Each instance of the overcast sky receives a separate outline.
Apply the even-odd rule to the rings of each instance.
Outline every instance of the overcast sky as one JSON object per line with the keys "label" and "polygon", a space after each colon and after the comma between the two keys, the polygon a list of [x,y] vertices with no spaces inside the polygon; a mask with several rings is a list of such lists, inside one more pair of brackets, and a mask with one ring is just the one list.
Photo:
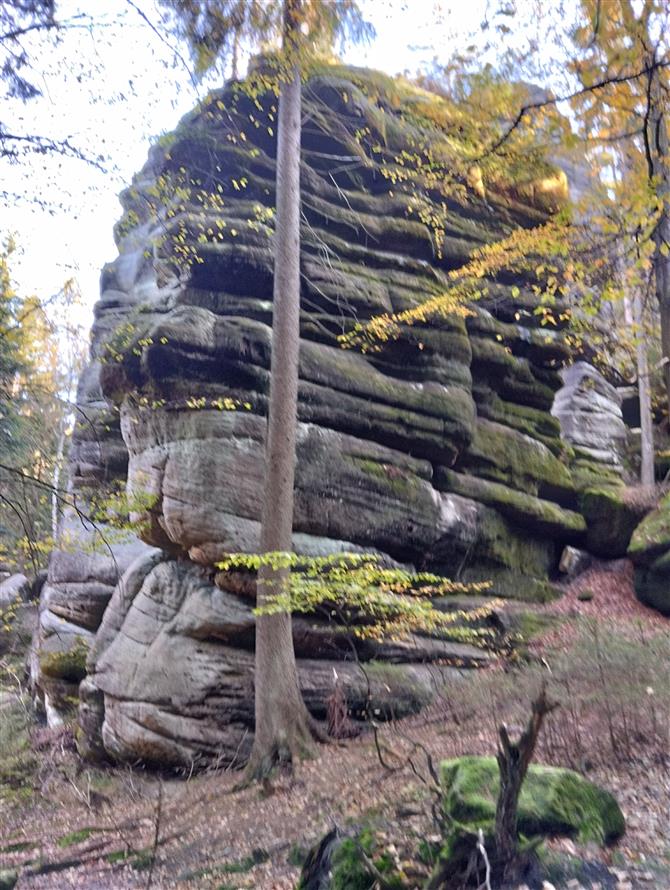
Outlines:
{"label": "overcast sky", "polygon": [[[47,297],[73,275],[79,281],[88,311],[98,297],[98,279],[101,266],[116,255],[111,229],[121,213],[117,195],[144,163],[151,139],[174,128],[180,117],[194,106],[198,94],[186,65],[178,60],[127,0],[95,0],[96,27],[68,29],[57,45],[40,37],[29,45],[34,57],[34,69],[43,97],[3,107],[3,123],[17,130],[70,141],[94,159],[100,156],[103,172],[77,159],[37,156],[19,165],[0,164],[0,189],[11,196],[0,209],[0,234],[15,233],[21,250],[14,270],[21,292]],[[447,59],[482,22],[488,0],[362,0],[363,11],[378,33],[371,45],[351,47],[344,53],[347,62],[381,69],[391,74],[425,69],[435,57]],[[78,14],[91,12],[92,4],[78,0],[62,0],[58,4],[59,20],[79,24]],[[157,20],[152,0],[133,0],[152,22]]]}

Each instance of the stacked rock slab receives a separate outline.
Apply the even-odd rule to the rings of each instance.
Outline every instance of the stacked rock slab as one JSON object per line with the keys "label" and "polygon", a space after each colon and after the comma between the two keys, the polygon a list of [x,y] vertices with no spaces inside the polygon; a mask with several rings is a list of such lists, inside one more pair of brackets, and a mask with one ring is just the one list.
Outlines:
{"label": "stacked rock slab", "polygon": [[125,485],[128,453],[120,432],[118,410],[104,399],[100,386],[100,354],[103,340],[116,326],[118,315],[114,315],[104,324],[104,307],[96,306],[97,320],[93,330],[90,360],[79,380],[77,396],[77,418],[69,459],[69,502],[60,525],[60,539],[63,549],[54,551],[50,557],[47,578],[40,597],[38,622],[31,655],[31,678],[43,701],[49,722],[57,724],[76,698],[80,681],[85,675],[86,656],[116,585],[133,558],[152,549],[131,532],[120,532],[109,526],[96,511],[94,502],[119,491]]}
{"label": "stacked rock slab", "polygon": [[590,467],[601,480],[604,466],[610,467],[616,479],[621,477],[623,470],[622,462],[627,433],[622,413],[622,399],[616,388],[606,381],[600,372],[584,361],[579,361],[562,371],[563,386],[557,395],[552,408],[552,414],[559,419],[563,438],[573,446],[574,451],[573,468],[587,474]]}
{"label": "stacked rock slab", "polygon": [[[557,421],[550,412],[567,354],[559,334],[539,327],[532,291],[521,279],[485,281],[486,293],[467,317],[456,315],[413,327],[378,350],[342,349],[337,337],[358,321],[410,308],[446,290],[449,272],[517,226],[540,224],[547,212],[499,195],[478,196],[462,187],[440,200],[450,210],[442,226],[431,225],[432,189],[403,188],[402,168],[427,139],[436,157],[450,150],[452,110],[445,100],[377,73],[332,66],[313,76],[305,86],[303,119],[300,385],[294,547],[309,555],[372,549],[384,558],[468,580],[493,580],[493,593],[532,600],[547,599],[563,545],[583,543],[586,529]],[[209,98],[151,151],[147,164],[121,199],[126,213],[116,229],[119,257],[104,270],[93,335],[94,364],[82,386],[109,421],[105,442],[117,478],[124,475],[145,548],[118,581],[97,568],[81,578],[81,564],[55,557],[48,590],[67,590],[67,621],[80,612],[90,650],[81,695],[81,722],[90,752],[188,767],[195,760],[243,760],[253,733],[253,583],[214,570],[225,553],[258,549],[272,314],[272,239],[275,167],[275,97],[230,84]],[[402,645],[369,646],[365,651],[374,702],[366,704],[365,677],[346,660],[348,648],[323,623],[298,618],[294,633],[303,693],[312,712],[322,717],[337,668],[355,719],[367,706],[384,715],[412,712],[431,696],[437,670],[453,677],[453,665],[479,664],[483,652],[452,641],[419,638]],[[91,446],[82,430],[74,451],[77,467],[87,462]],[[43,600],[43,638],[58,598],[52,591]]]}
{"label": "stacked rock slab", "polygon": [[598,370],[584,361],[579,361],[562,371],[563,386],[557,393],[551,413],[559,420],[563,439],[572,446],[572,459],[570,464],[573,479],[579,491],[579,507],[587,522],[586,546],[589,552],[599,557],[616,558],[624,556],[635,528],[644,514],[646,508],[634,499],[628,498],[624,482],[624,456],[627,433],[622,411],[622,398],[618,390],[608,382]]}

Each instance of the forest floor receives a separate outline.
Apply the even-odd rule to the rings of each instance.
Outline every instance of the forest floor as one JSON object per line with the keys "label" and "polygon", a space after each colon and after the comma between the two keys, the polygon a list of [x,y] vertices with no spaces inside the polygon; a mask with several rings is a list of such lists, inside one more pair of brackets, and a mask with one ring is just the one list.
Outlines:
{"label": "forest floor", "polygon": [[[138,769],[90,769],[79,763],[70,733],[34,728],[19,689],[6,688],[0,695],[0,797],[0,888],[3,868],[20,872],[16,890],[80,887],[89,890],[124,890],[128,888],[196,888],[284,890],[295,887],[306,850],[330,829],[374,820],[395,856],[404,862],[420,843],[439,833],[432,816],[429,763],[464,753],[490,754],[495,750],[497,725],[504,719],[512,727],[522,726],[542,678],[550,677],[550,690],[562,706],[548,721],[537,760],[577,768],[615,794],[627,819],[627,832],[617,846],[609,849],[581,848],[568,839],[548,842],[545,857],[554,870],[555,887],[670,890],[670,633],[670,622],[634,599],[631,565],[622,561],[613,572],[597,568],[579,577],[558,601],[530,613],[537,632],[520,663],[471,672],[465,697],[463,683],[442,693],[431,708],[412,719],[380,727],[376,743],[373,734],[319,748],[316,758],[300,764],[294,778],[278,778],[270,788],[233,791],[240,775],[216,770],[189,778],[159,777]],[[426,878],[420,864],[415,870],[416,887]]]}

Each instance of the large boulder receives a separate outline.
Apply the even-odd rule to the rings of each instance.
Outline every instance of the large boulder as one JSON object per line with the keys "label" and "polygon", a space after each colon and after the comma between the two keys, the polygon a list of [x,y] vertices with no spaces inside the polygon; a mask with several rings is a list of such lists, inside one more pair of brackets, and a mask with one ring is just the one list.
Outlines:
{"label": "large boulder", "polygon": [[15,573],[4,580],[0,581],[0,610],[5,610],[18,603],[28,599],[31,589],[31,583],[27,577],[21,573]]}
{"label": "large boulder", "polygon": [[[297,890],[341,890],[353,888],[371,888],[381,883],[389,888],[424,887],[457,888],[491,886],[512,887],[503,878],[495,849],[494,823],[499,783],[498,765],[494,757],[465,756],[440,764],[443,837],[420,838],[415,831],[402,833],[397,823],[372,814],[364,824],[333,828],[307,852]],[[531,852],[544,837],[566,836],[588,844],[612,844],[626,831],[624,818],[614,796],[571,770],[531,764],[522,788],[518,810],[521,859],[525,859],[525,875],[528,885],[545,887],[543,868]],[[478,844],[480,832],[487,854],[488,875]]]}
{"label": "large boulder", "polygon": [[[71,515],[69,543],[53,556],[42,596],[34,675],[45,698],[68,700],[86,661],[80,712],[84,745],[94,754],[183,765],[197,760],[241,758],[249,746],[252,727],[253,614],[231,580],[216,574],[216,563],[230,551],[256,551],[259,545],[272,318],[276,97],[231,83],[211,94],[151,151],[146,165],[121,197],[124,214],[115,231],[119,256],[103,269],[92,335],[91,360],[79,383],[80,416],[71,451],[72,487],[82,508],[124,484],[133,530],[119,541],[110,525]],[[471,313],[439,317],[365,349],[342,349],[338,336],[381,314],[401,313],[446,292],[452,271],[519,225],[530,227],[547,219],[547,204],[524,174],[501,195],[485,184],[486,196],[460,182],[450,193],[455,143],[448,100],[376,73],[333,65],[314,72],[304,94],[306,125],[302,142],[300,374],[294,548],[310,555],[372,549],[385,562],[432,569],[469,581],[490,580],[494,594],[538,601],[554,597],[553,577],[565,544],[583,545],[587,531],[559,422],[550,413],[568,351],[562,334],[540,327],[531,282],[491,276]],[[482,653],[454,647],[453,641],[420,639],[362,650],[380,714],[407,713],[426,700],[435,675],[423,662],[443,662],[445,682],[452,679],[451,664],[479,665]],[[295,637],[302,688],[312,712],[322,715],[337,671],[353,715],[360,715],[366,693],[361,674],[327,628],[299,619]],[[445,169],[443,196],[439,178],[426,187],[410,159],[423,141]],[[593,454],[593,466],[610,454]]]}
{"label": "large boulder", "polygon": [[[531,765],[524,781],[519,799],[518,826],[520,834],[527,838],[542,836],[570,836],[585,842],[591,841],[601,844],[611,843],[619,839],[625,831],[625,821],[616,799],[608,792],[571,770],[551,766]],[[480,827],[490,835],[494,821],[500,784],[498,765],[494,757],[466,756],[443,762],[439,770],[444,793],[443,808],[448,820],[465,828],[475,835]]]}
{"label": "large boulder", "polygon": [[[531,764],[524,780],[518,802],[518,827],[521,867],[525,877],[539,884],[541,877],[532,852],[543,837],[568,836],[584,843],[609,844],[619,839],[625,831],[625,820],[615,798],[608,792],[571,770]],[[445,830],[442,845],[436,852],[436,863],[430,886],[460,887],[475,886],[479,883],[472,863],[482,861],[477,846],[480,837],[488,851],[492,871],[491,878],[495,886],[504,884],[499,853],[496,848],[495,827],[496,808],[500,787],[499,768],[495,757],[466,756],[443,762],[440,767]]]}

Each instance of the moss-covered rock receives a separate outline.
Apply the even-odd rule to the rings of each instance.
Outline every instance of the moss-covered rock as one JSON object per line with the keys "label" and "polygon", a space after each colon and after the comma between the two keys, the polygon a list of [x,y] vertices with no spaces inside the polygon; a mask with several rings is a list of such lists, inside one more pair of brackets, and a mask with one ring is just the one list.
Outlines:
{"label": "moss-covered rock", "polygon": [[659,503],[655,510],[648,514],[634,530],[627,553],[637,565],[648,566],[665,553],[670,550],[670,494],[667,494]]}
{"label": "moss-covered rock", "polygon": [[13,890],[18,881],[19,876],[17,871],[12,869],[2,869],[0,872],[0,890]]}
{"label": "moss-covered rock", "polygon": [[670,615],[670,551],[655,560],[649,565],[643,565],[636,567],[635,576],[635,587],[638,598],[646,604],[666,615]]}
{"label": "moss-covered rock", "polygon": [[542,604],[550,602],[558,598],[562,592],[559,587],[546,578],[540,577],[515,569],[509,569],[483,561],[461,571],[461,580],[465,583],[474,583],[487,582],[490,586],[490,595],[522,602]]}
{"label": "moss-covered rock", "polygon": [[473,385],[473,394],[477,407],[478,416],[508,426],[541,442],[561,460],[571,457],[570,448],[561,438],[559,422],[545,411],[504,400],[486,384],[476,380]]}
{"label": "moss-covered rock", "polygon": [[[551,582],[562,544],[584,534],[565,449],[550,411],[567,351],[561,334],[541,327],[532,271],[491,270],[472,306],[388,331],[378,315],[403,313],[459,289],[458,269],[483,247],[547,220],[547,194],[561,185],[538,153],[492,176],[483,164],[479,179],[468,174],[470,110],[402,79],[325,62],[309,70],[301,145],[300,360],[294,530],[310,553],[371,549],[395,560],[469,580],[492,581],[494,594],[542,602],[556,594]],[[104,488],[113,480],[126,484],[142,540],[209,569],[226,553],[258,550],[270,368],[276,192],[276,97],[259,80],[250,92],[235,80],[214,91],[152,148],[148,162],[122,197],[125,216],[115,231],[120,255],[103,269],[92,340],[93,363],[79,386],[81,415],[70,454],[72,482]],[[162,608],[152,626],[165,651],[145,639],[149,608],[126,611],[109,632],[104,671],[97,656],[89,660],[91,686],[80,684],[85,658],[44,654],[61,631],[60,612],[92,638],[121,588],[94,569],[80,577],[69,565],[54,582],[40,615],[42,659],[39,684],[52,700],[82,692],[81,727],[91,738],[81,748],[124,759],[180,764],[209,759],[216,736],[216,756],[244,756],[238,731],[251,740],[240,714],[248,705],[249,639],[203,633],[197,670],[181,671],[176,653],[189,663],[194,637],[174,629]],[[406,662],[408,683],[383,668],[371,668],[380,696],[352,680],[346,693],[353,710],[378,709],[389,716],[412,712],[426,702],[418,664]],[[297,652],[308,708],[322,718],[325,687],[330,695],[332,669],[305,649]],[[215,596],[206,596],[202,626],[218,622]],[[342,350],[340,337],[359,332],[365,348]],[[405,657],[396,645],[371,652],[381,660]],[[151,647],[152,659],[128,657],[124,647]],[[155,587],[155,603],[183,585],[175,573],[174,586]],[[229,689],[236,713],[220,708],[221,689]],[[364,335],[381,323],[381,341]],[[213,675],[219,704],[210,708]],[[445,492],[435,467],[444,468]]]}
{"label": "moss-covered rock", "polygon": [[446,493],[442,495],[441,516],[446,526],[440,539],[433,545],[426,558],[426,565],[435,571],[468,582],[490,582],[492,595],[529,601],[544,602],[555,597],[557,593],[548,579],[556,568],[561,547],[551,537],[531,534],[506,518],[497,510],[456,494]]}
{"label": "moss-covered rock", "polygon": [[382,845],[378,831],[371,827],[363,827],[343,833],[335,829],[330,832],[308,852],[302,870],[297,890],[372,890],[379,885],[378,876],[383,876],[384,886],[388,890],[399,890],[411,886],[395,863],[394,858]]}
{"label": "moss-covered rock", "polygon": [[596,555],[607,558],[617,558],[625,555],[635,529],[646,511],[645,507],[626,499],[624,486],[607,486],[603,484],[599,487],[586,489],[580,496],[580,508],[588,527],[586,542],[587,549]]}
{"label": "moss-covered rock", "polygon": [[569,499],[574,496],[574,485],[568,467],[557,458],[542,442],[515,429],[481,418],[477,418],[471,443],[455,468],[514,488],[533,495],[548,493],[555,494],[563,500]]}
{"label": "moss-covered rock", "polygon": [[[547,766],[531,765],[522,789],[519,801],[519,833],[527,837],[565,835],[576,838],[583,842],[591,841],[602,844],[614,842],[624,834],[625,820],[617,802],[611,794],[571,770]],[[444,792],[443,803],[446,816],[460,825],[475,832],[480,827],[487,834],[492,834],[497,796],[499,791],[499,774],[496,758],[468,756],[442,762],[441,767],[441,781]]]}
{"label": "moss-covered rock", "polygon": [[573,445],[571,458],[569,464],[572,477],[577,490],[583,491],[589,488],[619,488],[622,484],[621,473],[613,467],[594,459],[581,449]]}
{"label": "moss-covered rock", "polygon": [[86,675],[86,663],[89,647],[83,638],[78,638],[71,648],[61,651],[45,651],[41,653],[39,662],[41,672],[47,677],[72,683],[79,683]]}
{"label": "moss-covered rock", "polygon": [[470,475],[457,473],[445,467],[438,467],[435,476],[435,484],[438,489],[454,492],[495,508],[498,512],[535,536],[551,536],[562,542],[579,542],[587,529],[583,515],[567,510],[551,502],[509,487],[505,485]]}
{"label": "moss-covered rock", "polygon": [[670,616],[670,493],[662,498],[657,507],[640,522],[633,533],[628,550],[628,554],[635,564],[635,587],[638,598],[643,602]]}

